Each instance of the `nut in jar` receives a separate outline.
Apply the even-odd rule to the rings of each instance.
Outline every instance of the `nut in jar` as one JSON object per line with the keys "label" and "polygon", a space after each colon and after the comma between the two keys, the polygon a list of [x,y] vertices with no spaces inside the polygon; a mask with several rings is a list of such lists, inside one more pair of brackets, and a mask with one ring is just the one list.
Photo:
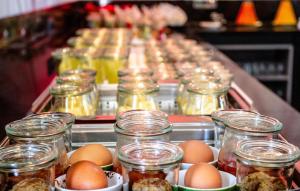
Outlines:
{"label": "nut in jar", "polygon": [[49,191],[53,189],[55,176],[55,168],[54,164],[56,159],[56,155],[50,146],[41,144],[24,144],[19,145],[15,145],[0,149],[0,191]]}

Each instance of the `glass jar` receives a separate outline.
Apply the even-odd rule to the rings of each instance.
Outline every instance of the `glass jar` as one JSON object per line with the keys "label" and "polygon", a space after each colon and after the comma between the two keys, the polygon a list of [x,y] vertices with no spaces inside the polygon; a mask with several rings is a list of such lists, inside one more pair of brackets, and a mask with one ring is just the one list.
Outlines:
{"label": "glass jar", "polygon": [[214,122],[214,147],[215,147],[220,149],[223,143],[223,141],[225,130],[225,126],[224,121],[228,119],[231,115],[235,117],[236,117],[240,115],[256,115],[257,113],[258,112],[244,110],[240,109],[230,109],[226,110],[222,110],[216,111],[211,114],[211,117]]}
{"label": "glass jar", "polygon": [[118,157],[121,163],[122,167],[122,172],[125,184],[124,185],[124,190],[126,191],[130,190],[134,191],[147,190],[165,190],[169,191],[176,188],[178,181],[180,165],[183,156],[183,152],[179,146],[170,143],[162,142],[155,142],[149,142],[139,143],[135,143],[123,146],[118,153]]}
{"label": "glass jar", "polygon": [[154,115],[148,114],[139,115],[139,116],[135,114],[135,118],[131,115],[124,118],[119,118],[114,127],[115,131],[117,134],[117,149],[121,148],[122,146],[127,144],[140,142],[151,141],[155,140],[156,141],[163,141],[167,142],[170,141],[170,134],[172,130],[172,126],[166,118],[158,118]]}
{"label": "glass jar", "polygon": [[228,84],[221,83],[216,81],[212,81],[208,80],[209,81],[193,81],[187,85],[187,101],[186,106],[183,107],[182,111],[184,115],[211,115],[211,113],[218,110],[227,109],[229,106],[227,94],[228,94],[229,86]]}
{"label": "glass jar", "polygon": [[132,77],[138,76],[149,77],[150,79],[153,75],[153,70],[151,70],[147,68],[139,68],[135,69],[131,68],[130,69],[126,69],[120,70],[118,71],[118,75],[119,77],[130,76],[134,76]]}
{"label": "glass jar", "polygon": [[237,143],[242,140],[250,140],[255,141],[261,139],[272,139],[277,138],[282,128],[282,124],[277,119],[259,114],[248,113],[246,114],[235,114],[227,116],[228,119],[222,122],[225,124],[225,132],[221,149],[219,154],[218,161],[218,165],[219,169],[223,171],[228,172],[234,175],[236,174],[236,159],[234,153],[237,147]]}
{"label": "glass jar", "polygon": [[74,114],[76,117],[87,118],[91,118],[95,117],[97,109],[98,104],[94,98],[93,90],[93,86],[90,84],[72,85],[74,84],[57,84],[50,88],[50,94],[52,95],[51,106],[51,111],[56,112],[65,112]]}
{"label": "glass jar", "polygon": [[66,48],[62,49],[62,58],[61,62],[59,66],[59,73],[61,73],[67,70],[72,70],[80,68],[84,68],[87,67],[88,63],[87,56],[86,58],[87,50],[88,49],[79,49]]}
{"label": "glass jar", "polygon": [[0,149],[0,191],[21,191],[28,190],[33,191],[33,190],[37,191],[41,190],[43,191],[52,190],[54,187],[55,174],[55,170],[54,163],[56,159],[56,155],[50,147],[46,145],[38,144],[30,144],[26,145],[15,145]]}
{"label": "glass jar", "polygon": [[283,141],[279,140],[259,140],[253,141],[249,140],[239,141],[235,153],[237,160],[237,183],[241,191],[247,191],[266,190],[270,191],[287,190],[291,189],[293,173],[294,171],[294,164],[299,160],[300,154],[299,148],[293,145]]}
{"label": "glass jar", "polygon": [[64,137],[66,133],[66,124],[60,120],[56,120],[49,118],[27,118],[12,122],[6,125],[5,129],[6,133],[9,138],[11,144],[18,143],[18,144],[31,143],[39,144],[41,143],[49,145],[53,148],[53,150],[57,155],[57,161],[55,165],[55,173],[56,177],[62,175],[68,167],[68,163],[67,152],[65,145],[66,145]]}
{"label": "glass jar", "polygon": [[86,75],[92,77],[96,78],[94,77],[96,77],[96,72],[97,74],[96,70],[88,69],[77,69],[73,70],[69,70],[65,71],[59,75],[62,76],[77,75]]}
{"label": "glass jar", "polygon": [[129,83],[119,84],[118,89],[118,93],[117,97],[118,103],[118,113],[130,110],[137,110],[141,109],[142,110],[159,110],[159,107],[157,103],[157,94],[159,90],[159,86],[157,84],[151,83],[144,83],[140,82],[138,83]]}
{"label": "glass jar", "polygon": [[157,80],[156,80],[152,77],[140,75],[133,76],[131,75],[126,75],[128,76],[119,77],[119,84],[124,83],[140,83],[138,82],[147,83],[157,83]]}
{"label": "glass jar", "polygon": [[67,152],[70,152],[72,149],[72,127],[75,121],[75,117],[74,115],[70,113],[60,112],[42,112],[44,113],[35,114],[31,114],[25,117],[25,119],[28,118],[36,118],[45,119],[50,118],[55,120],[59,120],[63,121],[66,125],[66,130],[64,136],[64,140]]}

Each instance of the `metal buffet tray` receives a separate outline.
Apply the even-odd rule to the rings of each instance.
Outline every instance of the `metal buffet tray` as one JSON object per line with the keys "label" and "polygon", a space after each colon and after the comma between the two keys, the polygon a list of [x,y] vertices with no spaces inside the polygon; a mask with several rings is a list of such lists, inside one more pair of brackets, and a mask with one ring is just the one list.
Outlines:
{"label": "metal buffet tray", "polygon": [[[113,125],[115,121],[114,113],[117,108],[116,94],[117,92],[117,85],[104,85],[99,86],[101,106],[95,119],[77,119],[72,132],[72,141],[75,148],[88,143],[100,143],[109,147],[114,147],[116,140]],[[176,83],[164,83],[160,85],[160,90],[158,96],[158,103],[161,110],[169,114],[169,119],[173,124],[174,127],[171,136],[171,141],[176,142],[192,139],[199,139],[204,141],[211,145],[213,144],[214,136],[214,124],[209,116],[187,116],[177,115],[177,105],[175,101],[177,85]],[[234,82],[229,92],[229,98],[230,106],[233,108],[252,109],[252,100],[248,98],[246,95]],[[51,97],[47,90],[33,103],[33,105],[31,112],[36,113],[49,110]]]}

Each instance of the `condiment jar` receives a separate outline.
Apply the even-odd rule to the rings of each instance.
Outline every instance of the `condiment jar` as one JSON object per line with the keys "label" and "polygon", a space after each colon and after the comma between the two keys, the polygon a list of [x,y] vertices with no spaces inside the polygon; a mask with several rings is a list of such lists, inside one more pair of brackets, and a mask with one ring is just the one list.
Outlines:
{"label": "condiment jar", "polygon": [[211,115],[212,112],[223,109],[227,109],[229,107],[228,98],[227,96],[229,88],[230,88],[228,84],[215,81],[192,81],[192,82],[188,84],[187,88],[188,96],[187,94],[188,99],[185,107],[183,107],[183,114],[188,115]]}
{"label": "condiment jar", "polygon": [[64,136],[64,140],[67,152],[70,152],[72,149],[72,127],[75,121],[75,117],[74,115],[70,113],[60,112],[44,112],[36,114],[31,114],[25,117],[25,119],[28,118],[37,118],[44,119],[51,118],[51,119],[63,121],[66,125],[66,130]]}
{"label": "condiment jar", "polygon": [[261,139],[270,139],[277,138],[282,128],[282,124],[277,119],[270,117],[258,114],[249,113],[247,114],[235,114],[227,116],[228,118],[224,121],[225,127],[225,132],[223,140],[223,144],[220,151],[218,161],[218,165],[219,169],[230,173],[234,175],[236,174],[236,159],[234,153],[237,147],[238,141],[244,140],[248,140],[255,141]]}
{"label": "condiment jar", "polygon": [[239,109],[229,109],[227,110],[220,110],[216,111],[211,114],[211,117],[214,122],[214,147],[218,148],[220,149],[223,143],[223,139],[225,131],[225,126],[224,121],[226,121],[232,115],[236,117],[236,116],[243,115],[255,115],[258,113],[254,111],[250,111]]}
{"label": "condiment jar", "polygon": [[74,84],[57,84],[50,88],[50,94],[52,95],[51,106],[51,111],[56,112],[65,112],[74,114],[76,117],[87,118],[92,118],[96,115],[97,107],[98,103],[95,101],[93,91],[93,86],[90,84],[72,85]]}
{"label": "condiment jar", "polygon": [[178,182],[179,170],[181,161],[183,156],[183,152],[179,146],[170,143],[150,141],[151,142],[135,143],[123,146],[119,151],[118,156],[120,162],[122,166],[122,172],[125,183],[123,187],[125,191],[132,190],[132,191],[147,190],[152,190],[149,188],[155,188],[155,190],[170,190],[175,189]]}
{"label": "condiment jar", "polygon": [[157,103],[157,94],[159,90],[159,86],[157,84],[153,83],[145,83],[140,82],[136,83],[127,83],[119,84],[118,89],[117,99],[118,103],[118,113],[130,110],[135,110],[139,109],[146,110],[159,110],[159,107]]}
{"label": "condiment jar", "polygon": [[56,155],[53,151],[51,147],[46,145],[40,144],[22,144],[20,145],[14,145],[3,148],[0,149],[0,185],[1,191],[21,191],[28,190],[32,191],[41,190],[45,191],[54,189],[55,169],[54,164],[56,160]]}
{"label": "condiment jar", "polygon": [[54,152],[57,154],[57,160],[55,164],[55,173],[56,177],[63,174],[67,168],[68,164],[67,151],[65,145],[66,145],[64,137],[67,129],[65,123],[59,120],[55,120],[50,118],[26,118],[28,119],[23,119],[12,122],[7,124],[5,128],[7,136],[9,137],[10,143],[16,143],[20,144],[29,143],[43,143],[48,145],[52,147]]}
{"label": "condiment jar", "polygon": [[237,183],[241,191],[247,191],[266,190],[270,191],[287,190],[291,189],[293,173],[294,171],[294,164],[299,160],[300,154],[299,148],[293,145],[283,141],[279,140],[258,140],[254,141],[250,140],[239,141],[235,153],[237,160]]}

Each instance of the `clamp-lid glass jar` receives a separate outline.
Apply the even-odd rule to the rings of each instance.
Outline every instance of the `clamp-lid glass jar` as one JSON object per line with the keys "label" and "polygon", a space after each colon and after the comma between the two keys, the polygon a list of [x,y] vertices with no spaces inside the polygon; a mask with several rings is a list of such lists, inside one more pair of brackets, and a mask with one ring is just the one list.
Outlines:
{"label": "clamp-lid glass jar", "polygon": [[178,176],[181,161],[183,156],[183,152],[179,146],[170,143],[150,141],[151,142],[135,143],[123,146],[120,150],[118,156],[119,160],[122,165],[122,172],[125,184],[124,186],[125,191],[127,190],[138,191],[148,189],[171,191],[173,187],[177,186],[178,180]]}
{"label": "clamp-lid glass jar", "polygon": [[57,84],[50,88],[50,94],[52,95],[51,106],[51,111],[60,112],[65,112],[74,114],[77,117],[92,118],[96,115],[97,107],[98,104],[94,98],[94,94],[93,87],[91,84],[83,84],[79,85],[67,84]]}
{"label": "clamp-lid glass jar", "polygon": [[287,190],[291,189],[292,182],[292,178],[294,170],[294,164],[299,160],[300,154],[299,148],[293,145],[283,141],[279,140],[259,140],[253,141],[245,140],[239,142],[236,149],[235,154],[237,158],[237,174],[236,172],[238,186],[239,186],[241,191],[247,191],[266,190],[270,191]]}
{"label": "clamp-lid glass jar", "polygon": [[39,190],[48,191],[54,189],[55,171],[54,163],[56,159],[56,155],[53,151],[51,147],[46,145],[40,144],[22,144],[20,145],[14,145],[3,148],[0,149],[0,185],[1,191],[10,191]]}
{"label": "clamp-lid glass jar", "polygon": [[219,169],[224,170],[222,171],[228,172],[234,175],[236,174],[236,159],[234,153],[237,147],[237,143],[242,140],[250,140],[255,141],[259,139],[270,139],[277,138],[282,128],[282,124],[277,119],[270,117],[258,114],[249,113],[245,114],[229,115],[227,120],[224,121],[225,127],[225,132],[223,140],[223,144],[220,151],[219,155],[218,162]]}
{"label": "clamp-lid glass jar", "polygon": [[67,150],[65,146],[66,145],[64,137],[67,127],[65,123],[59,120],[55,120],[50,118],[27,118],[12,122],[6,125],[5,129],[11,143],[16,143],[20,144],[29,143],[36,143],[40,144],[41,143],[46,144],[52,147],[53,151],[57,154],[57,160],[55,164],[55,176],[63,175],[68,166]]}
{"label": "clamp-lid glass jar", "polygon": [[72,127],[75,121],[75,117],[74,115],[70,113],[60,112],[41,112],[43,113],[36,114],[32,114],[25,117],[26,118],[39,118],[44,119],[51,118],[51,119],[63,121],[66,125],[66,130],[64,136],[64,140],[67,151],[68,152],[70,152],[72,149]]}
{"label": "clamp-lid glass jar", "polygon": [[188,115],[211,115],[212,112],[219,110],[226,109],[229,107],[228,98],[227,96],[229,88],[230,88],[228,84],[221,83],[216,81],[192,81],[192,82],[188,84],[187,88],[188,94],[188,99],[187,103],[185,107],[183,107],[183,114]]}
{"label": "clamp-lid glass jar", "polygon": [[211,118],[213,119],[214,123],[214,147],[218,148],[220,149],[223,143],[223,141],[225,130],[225,126],[224,121],[226,121],[231,115],[234,117],[236,117],[240,115],[255,115],[258,113],[254,111],[250,111],[239,109],[229,109],[227,110],[220,110],[216,111],[211,114]]}
{"label": "clamp-lid glass jar", "polygon": [[118,113],[130,110],[135,110],[139,109],[146,110],[159,110],[159,108],[157,102],[157,94],[159,90],[159,86],[157,84],[151,83],[144,83],[140,82],[138,83],[129,83],[119,84],[118,89],[118,93],[117,97],[118,103]]}

